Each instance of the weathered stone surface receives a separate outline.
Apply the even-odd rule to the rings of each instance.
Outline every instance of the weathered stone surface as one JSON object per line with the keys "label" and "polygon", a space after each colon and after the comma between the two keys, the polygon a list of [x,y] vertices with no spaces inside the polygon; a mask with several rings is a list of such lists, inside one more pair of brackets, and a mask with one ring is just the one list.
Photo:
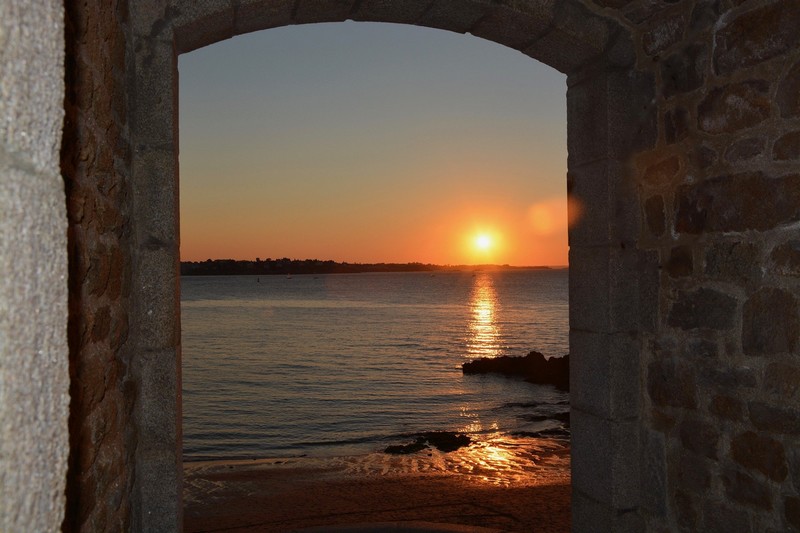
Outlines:
{"label": "weathered stone surface", "polygon": [[675,512],[678,524],[690,531],[696,531],[698,527],[699,514],[695,504],[697,500],[696,496],[691,495],[678,489],[673,497],[673,508]]}
{"label": "weathered stone surface", "polygon": [[766,390],[785,402],[793,402],[800,403],[800,367],[786,363],[778,362],[774,362],[767,366],[764,377],[764,386]]}
{"label": "weathered stone surface", "polygon": [[682,422],[679,428],[680,438],[684,448],[700,455],[713,459],[717,459],[717,451],[720,434],[717,428],[710,423],[699,419],[687,419]]}
{"label": "weathered stone surface", "polygon": [[663,234],[666,228],[666,222],[663,197],[659,195],[646,199],[645,206],[645,217],[648,228],[652,235],[659,237]]}
{"label": "weathered stone surface", "polygon": [[661,70],[663,85],[662,91],[665,98],[669,98],[675,95],[690,92],[702,86],[707,62],[707,51],[705,45],[697,43],[689,46],[665,59],[661,66]]}
{"label": "weathered stone surface", "polygon": [[697,389],[695,376],[692,367],[684,362],[672,359],[667,359],[651,362],[648,367],[647,380],[647,390],[654,405],[663,406],[682,407],[693,409],[697,407]]}
{"label": "weathered stone surface", "polygon": [[636,0],[592,0],[593,3],[601,7],[621,8],[626,6],[634,2]]}
{"label": "weathered stone surface", "polygon": [[751,355],[770,355],[791,352],[797,347],[798,335],[800,331],[800,322],[798,318],[798,304],[796,298],[789,292],[774,288],[762,288],[747,299],[743,307],[742,346],[744,353]]}
{"label": "weathered stone surface", "polygon": [[675,278],[688,276],[692,274],[693,270],[693,263],[692,248],[688,246],[678,246],[671,249],[669,258],[665,266],[665,269],[669,276]]}
{"label": "weathered stone surface", "polygon": [[750,418],[755,427],[761,430],[777,433],[796,435],[800,434],[800,412],[791,408],[777,407],[762,402],[754,401],[748,403]]}
{"label": "weathered stone surface", "polygon": [[420,25],[438,28],[442,28],[461,33],[466,33],[485,15],[491,5],[483,2],[465,2],[457,0],[437,0],[417,22]]}
{"label": "weathered stone surface", "polygon": [[478,21],[476,25],[468,31],[474,35],[517,49],[523,47],[547,31],[554,16],[552,3],[548,1],[530,4],[530,12],[524,14],[516,9],[501,5],[496,5],[494,9]]}
{"label": "weathered stone surface", "polygon": [[774,248],[771,254],[771,259],[774,263],[778,272],[785,275],[796,276],[800,276],[800,240],[790,240]]}
{"label": "weathered stone surface", "polygon": [[677,107],[665,113],[664,122],[665,141],[669,144],[678,142],[687,137],[689,130],[689,115],[687,110],[682,107]]}
{"label": "weathered stone surface", "polygon": [[676,300],[671,307],[668,319],[668,325],[686,330],[704,328],[718,330],[727,330],[733,326],[737,303],[735,298],[713,289],[703,288],[693,291],[680,291]]}
{"label": "weathered stone surface", "polygon": [[70,272],[69,281],[70,315],[69,319],[71,400],[70,435],[70,468],[67,478],[65,531],[126,531],[131,529],[136,439],[133,414],[136,397],[130,390],[128,362],[125,343],[128,336],[131,283],[130,170],[129,110],[126,88],[129,37],[126,33],[128,6],[125,2],[77,2],[70,0],[65,5],[67,27],[65,42],[68,60],[65,67],[68,91],[64,104],[66,116],[61,154],[61,167],[68,200]]}
{"label": "weathered stone surface", "polygon": [[712,400],[709,406],[709,411],[726,420],[739,421],[743,420],[744,416],[744,405],[742,401],[737,398],[723,395],[716,395]]}
{"label": "weathered stone surface", "polygon": [[800,174],[771,178],[760,172],[717,177],[695,184],[679,187],[676,196],[676,213],[675,230],[680,233],[698,234],[702,232],[760,230],[770,229],[782,224],[792,223],[800,220]]}
{"label": "weathered stone surface", "polygon": [[763,153],[766,143],[766,139],[759,137],[753,137],[740,140],[735,142],[727,147],[724,156],[727,161],[733,163],[749,160]]}
{"label": "weathered stone surface", "polygon": [[784,514],[787,525],[791,526],[796,530],[800,530],[800,498],[792,496],[784,498]]}
{"label": "weathered stone surface", "polygon": [[665,515],[667,511],[667,477],[666,444],[664,435],[658,431],[645,430],[643,437],[643,452],[644,457],[642,471],[642,506],[654,515],[660,517]]}
{"label": "weathered stone surface", "polygon": [[715,35],[714,64],[716,72],[720,74],[728,74],[740,69],[757,64],[797,48],[800,44],[800,34],[797,30],[797,19],[787,14],[798,8],[794,0],[780,0],[768,5],[745,12],[720,29]]}
{"label": "weathered stone surface", "polygon": [[800,62],[798,62],[790,70],[779,85],[776,100],[780,109],[781,117],[788,118],[800,116]]}
{"label": "weathered stone surface", "polygon": [[724,9],[721,0],[699,0],[695,5],[690,18],[689,28],[691,32],[699,32],[713,26]]}
{"label": "weathered stone surface", "polygon": [[343,21],[347,19],[356,0],[299,0],[294,7],[294,23],[311,23],[335,21]]}
{"label": "weathered stone surface", "polygon": [[775,141],[773,148],[773,158],[777,160],[796,160],[800,159],[800,131],[794,131],[784,135]]}
{"label": "weathered stone surface", "polygon": [[759,276],[757,271],[758,247],[751,243],[737,241],[727,242],[713,242],[706,251],[704,273],[713,279],[730,280],[757,280]]}
{"label": "weathered stone surface", "polygon": [[642,42],[643,48],[646,54],[651,56],[659,53],[679,41],[683,34],[686,23],[686,21],[682,13],[663,20],[658,21],[653,28],[645,32],[642,37]]}
{"label": "weathered stone surface", "polygon": [[[765,5],[774,0],[745,3],[739,0],[676,2],[671,0],[596,0],[594,3],[604,8],[589,12],[598,24],[598,31],[575,32],[573,25],[566,24],[570,9],[562,7],[567,1],[454,1],[423,2],[309,0],[285,3],[284,1],[225,0],[238,14],[237,31],[288,19],[294,7],[298,23],[334,18],[378,18],[405,22],[415,19],[424,12],[421,22],[466,32],[471,29],[502,42],[537,48],[538,57],[571,53],[547,50],[564,41],[583,46],[582,50],[598,50],[598,62],[576,56],[574,64],[588,63],[587,70],[609,72],[604,64],[609,54],[601,52],[625,41],[630,28],[637,39],[637,48],[651,54],[667,54],[682,46],[684,49],[661,63],[643,61],[638,67],[648,77],[647,83],[630,82],[625,72],[608,82],[599,81],[581,95],[582,103],[573,110],[570,122],[573,127],[580,117],[592,115],[585,122],[598,127],[571,145],[571,157],[581,149],[585,165],[602,160],[635,161],[643,146],[650,148],[656,137],[648,134],[653,116],[663,116],[663,141],[667,144],[682,143],[682,146],[667,146],[668,153],[681,153],[677,172],[664,176],[662,181],[657,176],[640,190],[641,199],[634,194],[606,202],[606,210],[597,218],[598,227],[616,224],[628,212],[635,212],[633,230],[625,232],[626,240],[642,236],[641,217],[645,222],[645,230],[659,239],[658,249],[648,250],[666,261],[667,274],[656,280],[655,296],[629,307],[652,310],[653,327],[642,335],[641,322],[629,321],[631,337],[638,333],[635,342],[676,336],[675,352],[665,360],[651,361],[650,355],[642,355],[651,407],[639,392],[632,394],[631,411],[647,420],[650,432],[654,426],[665,430],[646,442],[644,451],[657,457],[648,467],[660,496],[630,514],[641,515],[649,531],[661,531],[676,526],[675,520],[691,531],[746,531],[769,521],[756,509],[735,508],[736,494],[743,493],[745,501],[758,490],[749,490],[747,481],[725,487],[735,495],[727,499],[720,480],[719,465],[697,454],[724,453],[729,462],[726,436],[709,450],[707,439],[694,440],[702,431],[694,432],[690,426],[700,415],[725,419],[717,425],[739,432],[749,429],[742,419],[748,413],[753,422],[781,427],[780,423],[752,403],[749,411],[744,408],[746,400],[767,399],[781,406],[790,392],[792,377],[784,368],[767,368],[762,376],[764,365],[772,361],[790,361],[789,357],[778,357],[771,361],[752,360],[754,368],[743,367],[738,332],[721,336],[717,330],[738,326],[738,301],[733,299],[733,312],[714,317],[700,316],[691,292],[679,293],[672,311],[681,303],[695,315],[684,320],[669,313],[673,288],[694,288],[705,283],[723,292],[730,288],[730,295],[749,294],[763,282],[761,278],[772,279],[776,271],[765,265],[761,247],[771,246],[781,236],[757,232],[777,225],[796,222],[799,219],[789,206],[796,205],[795,183],[764,175],[764,186],[748,186],[735,176],[709,186],[703,182],[715,166],[714,175],[725,172],[729,164],[750,162],[742,167],[757,167],[767,173],[775,136],[792,126],[780,122],[777,117],[763,118],[764,109],[800,115],[796,76],[786,76],[782,87],[776,88],[777,79],[733,85],[723,85],[748,78],[747,71],[731,78],[713,78],[709,83],[723,84],[715,98],[705,98],[700,119],[695,121],[695,110],[686,108],[709,95],[702,85],[709,69],[707,55],[713,51],[717,68],[728,60],[732,69],[747,68],[749,60],[754,65],[783,45],[764,41],[757,24],[743,28],[741,39],[731,29],[764,11]],[[125,191],[129,186],[115,179],[113,187],[101,193],[71,194],[71,222],[77,227],[114,228],[102,247],[83,246],[72,256],[77,257],[70,283],[88,289],[91,311],[77,317],[71,330],[84,351],[86,346],[101,346],[100,355],[118,357],[119,360],[108,358],[109,371],[82,351],[81,360],[92,363],[79,371],[80,383],[105,379],[116,389],[125,374],[125,353],[116,353],[127,329],[125,316],[115,309],[127,307],[130,287],[115,281],[123,270],[119,264],[135,264],[137,257],[127,257],[133,247],[124,233],[132,227],[118,207],[130,205],[127,198],[113,198],[106,206],[103,201],[113,189]],[[86,419],[92,430],[82,432],[89,444],[78,446],[86,463],[85,486],[91,494],[82,503],[93,510],[84,528],[90,530],[130,530],[127,522],[113,522],[110,515],[127,516],[131,481],[124,466],[117,492],[102,488],[116,471],[102,468],[109,451],[125,456],[127,450],[119,446],[112,433],[103,433],[103,423],[110,429],[128,416],[113,390],[106,397],[110,407],[99,410]],[[116,159],[120,168],[131,157],[107,147],[125,146],[124,136],[105,133],[102,128],[108,128],[102,123],[100,130],[83,131],[66,146],[78,145],[85,167],[82,175],[98,178],[100,174],[85,169],[107,168],[107,161]],[[91,90],[76,90],[69,102],[79,102],[80,112],[71,112],[71,117],[79,117],[88,107],[93,94],[102,94],[98,102],[113,101],[115,116],[126,117],[128,105],[124,98],[99,90],[104,84],[74,84]],[[673,244],[667,231],[666,215],[676,212],[675,226],[689,222],[689,232],[700,236],[695,239],[681,234]],[[789,57],[781,65],[777,61],[753,70],[749,77],[766,75],[771,68],[777,78],[789,66]],[[618,278],[633,286],[644,280],[642,270],[618,269]],[[605,171],[606,183],[624,183],[629,176],[615,168]],[[166,462],[137,472],[137,478],[159,477],[159,469],[170,470]],[[791,252],[773,250],[774,265],[792,265]],[[598,192],[591,198],[599,200],[616,195],[616,190],[604,185],[591,190]],[[78,398],[92,403],[106,391],[102,387],[91,387],[86,396]],[[641,476],[628,476],[635,481],[615,479],[612,485],[638,488]],[[525,10],[543,6],[542,18],[519,16]],[[691,13],[691,30],[684,35],[683,28],[668,21],[681,20],[683,22]],[[617,517],[621,510],[613,506],[602,507],[603,516]],[[739,130],[757,124],[768,130],[739,135]],[[711,136],[695,132],[695,122],[702,127],[706,119]],[[124,15],[119,20],[104,18],[106,25],[125,26]],[[685,179],[686,188],[678,191],[670,180]],[[631,455],[622,459],[640,465],[641,453]],[[619,31],[616,21],[625,17],[624,30],[617,35],[607,30]],[[125,58],[125,46],[117,46],[113,57]],[[597,417],[597,428],[607,428],[608,417]],[[798,487],[780,487],[782,499]],[[777,89],[777,102],[762,102]],[[118,12],[140,9],[135,1]],[[652,408],[651,413],[642,413],[637,401]],[[672,322],[685,331],[670,330],[664,322]],[[171,5],[171,0],[153,0],[150,4]],[[639,366],[631,370],[638,388]],[[591,449],[595,442],[583,439],[585,451]],[[594,463],[605,469],[603,453]],[[691,217],[685,218],[686,212],[680,212],[683,199]],[[639,426],[624,436],[643,434]],[[586,306],[592,314],[601,315],[603,311],[591,311],[601,306]],[[714,232],[748,232],[744,234],[714,235]],[[549,5],[561,11],[551,19]],[[114,75],[124,79],[132,73],[123,71]],[[775,151],[784,154],[781,143],[774,143]],[[93,238],[91,235],[78,235],[78,242]],[[693,452],[681,452],[678,441]],[[157,492],[147,502],[160,498],[164,492]],[[617,450],[617,443],[611,440],[608,449]],[[796,280],[780,279],[776,283],[794,283]],[[102,139],[107,146],[94,143],[91,139]],[[630,86],[630,95],[617,88]],[[665,440],[671,453],[664,457]],[[666,279],[667,275],[681,277],[678,281]],[[714,43],[714,25],[720,29]],[[792,38],[777,31],[777,38]],[[91,256],[95,251],[109,258]],[[589,280],[604,279],[596,273]],[[645,24],[629,21],[654,20]],[[93,67],[79,69],[93,73]],[[712,431],[716,422],[708,419]],[[573,9],[584,18],[582,9]],[[657,20],[667,20],[657,28]],[[72,5],[72,11],[85,8]],[[664,86],[656,88],[653,79]],[[126,401],[133,405],[133,394]],[[594,439],[599,432],[588,432]],[[84,409],[79,407],[78,414],[83,416]],[[718,19],[727,10],[726,19]],[[102,116],[104,112],[84,116]],[[604,376],[598,383],[607,384]],[[96,503],[90,496],[99,495]]]}
{"label": "weathered stone surface", "polygon": [[752,530],[748,514],[745,509],[731,507],[712,500],[706,502],[702,509],[703,519],[701,530],[705,533],[730,533],[735,531],[738,533],[746,533]]}
{"label": "weathered stone surface", "polygon": [[240,0],[236,8],[235,16],[236,33],[240,34],[270,28],[287,24],[291,21],[293,8],[296,3],[295,0],[273,0],[267,3],[260,0]]}
{"label": "weathered stone surface", "polygon": [[737,502],[754,507],[766,510],[771,510],[773,506],[772,502],[771,493],[768,486],[749,475],[737,470],[729,469],[723,473],[723,482],[725,486],[726,494],[732,499]]}
{"label": "weathered stone surface", "polygon": [[711,91],[698,106],[697,114],[698,128],[705,132],[714,134],[738,132],[759,124],[768,118],[770,112],[769,83],[759,80],[753,80],[744,82],[731,84]]}
{"label": "weathered stone surface", "polygon": [[653,185],[666,185],[672,182],[677,175],[680,169],[680,158],[677,156],[673,156],[647,167],[643,178],[646,183]]}
{"label": "weathered stone surface", "polygon": [[361,20],[412,24],[421,17],[425,12],[430,4],[430,2],[425,0],[414,0],[407,2],[398,2],[387,0],[366,0],[356,4],[358,8],[353,15],[353,20]]}
{"label": "weathered stone surface", "polygon": [[706,170],[718,161],[719,157],[716,151],[709,146],[703,145],[698,145],[693,151],[691,155],[691,161],[699,170]]}
{"label": "weathered stone surface", "polygon": [[731,443],[731,454],[734,460],[742,466],[750,470],[757,470],[767,477],[777,482],[782,482],[788,476],[788,469],[785,452],[782,444],[778,441],[769,437],[759,435],[751,431],[747,431],[734,437]]}
{"label": "weathered stone surface", "polygon": [[709,358],[714,358],[718,356],[718,347],[715,342],[701,338],[690,338],[685,343],[681,352],[684,357],[688,360],[704,359]]}
{"label": "weathered stone surface", "polygon": [[704,387],[712,387],[721,392],[727,392],[733,390],[751,389],[757,387],[758,383],[755,374],[755,370],[751,367],[728,367],[720,363],[704,366],[699,369],[698,382]]}
{"label": "weathered stone surface", "polygon": [[681,487],[698,495],[702,495],[711,485],[712,474],[707,460],[693,453],[682,453],[679,458],[677,473]]}

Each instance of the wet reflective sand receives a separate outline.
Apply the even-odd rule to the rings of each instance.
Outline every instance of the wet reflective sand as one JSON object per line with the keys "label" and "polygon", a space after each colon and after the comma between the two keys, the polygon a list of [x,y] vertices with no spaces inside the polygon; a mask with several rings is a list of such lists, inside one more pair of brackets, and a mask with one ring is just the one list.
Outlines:
{"label": "wet reflective sand", "polygon": [[446,454],[433,449],[401,457],[379,453],[351,457],[272,459],[249,461],[186,463],[185,468],[185,531],[255,531],[276,532],[316,526],[399,521],[419,521],[487,527],[507,531],[568,532],[570,522],[569,511],[570,493],[569,450],[567,441],[529,438],[495,440],[488,439]]}

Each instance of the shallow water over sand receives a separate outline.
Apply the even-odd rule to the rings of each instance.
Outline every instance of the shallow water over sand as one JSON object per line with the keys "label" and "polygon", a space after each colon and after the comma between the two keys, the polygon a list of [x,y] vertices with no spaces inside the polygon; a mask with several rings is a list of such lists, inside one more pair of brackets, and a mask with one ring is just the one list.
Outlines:
{"label": "shallow water over sand", "polygon": [[494,471],[506,464],[510,470],[525,468],[524,454],[513,450],[530,436],[563,428],[569,395],[555,389],[494,376],[463,376],[460,363],[482,356],[523,355],[533,348],[549,356],[562,356],[568,349],[567,271],[532,270],[528,271],[330,275],[282,277],[183,277],[182,282],[182,315],[184,458],[188,460],[301,456],[348,456],[378,451],[390,444],[403,444],[424,431],[460,431],[472,435],[473,445],[448,455],[452,467],[479,472],[486,461],[495,461]]}

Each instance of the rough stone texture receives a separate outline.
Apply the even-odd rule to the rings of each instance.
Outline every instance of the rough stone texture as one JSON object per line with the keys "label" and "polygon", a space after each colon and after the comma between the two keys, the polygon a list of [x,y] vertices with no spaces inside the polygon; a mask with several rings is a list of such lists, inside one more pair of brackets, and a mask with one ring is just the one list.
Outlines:
{"label": "rough stone texture", "polygon": [[683,34],[686,24],[683,13],[680,13],[676,15],[659,22],[655,27],[645,32],[642,37],[642,43],[644,52],[649,55],[654,55],[661,52],[670,46],[678,42]]}
{"label": "rough stone texture", "polygon": [[657,195],[648,199],[645,204],[645,217],[649,231],[655,236],[658,237],[662,235],[666,228],[666,222],[664,210],[664,205],[663,196]]}
{"label": "rough stone texture", "polygon": [[759,249],[755,244],[738,241],[715,242],[706,249],[704,273],[711,278],[720,280],[743,281],[753,281],[759,279],[758,264],[758,257]]}
{"label": "rough stone texture", "polygon": [[723,157],[730,163],[735,163],[752,159],[764,152],[766,142],[764,138],[755,137],[753,138],[748,138],[737,141],[730,145],[726,150]]}
{"label": "rough stone texture", "polygon": [[739,399],[723,395],[716,395],[712,400],[709,409],[710,412],[715,414],[724,419],[735,421],[743,420],[745,411],[743,402]]}
{"label": "rough stone texture", "polygon": [[702,531],[706,533],[729,533],[735,531],[744,533],[752,530],[750,524],[750,519],[746,511],[741,508],[728,506],[720,503],[710,502],[702,510],[703,514]]}
{"label": "rough stone texture", "polygon": [[10,0],[0,3],[0,531],[58,531],[64,515],[64,494],[68,447],[67,421],[69,408],[66,322],[67,310],[65,205],[63,187],[58,171],[63,111],[63,11],[59,2],[48,0]]}
{"label": "rough stone texture", "polygon": [[747,230],[768,230],[780,225],[793,223],[800,220],[800,174],[772,177],[759,172],[714,177],[695,185],[687,185],[679,188],[676,197],[676,231],[683,233],[697,234],[705,232],[739,232]]}
{"label": "rough stone texture", "polygon": [[687,330],[701,328],[720,330],[730,329],[734,322],[734,314],[737,304],[735,299],[721,292],[712,289],[702,288],[691,292],[683,291],[679,294],[669,313],[669,325]]}
{"label": "rough stone texture", "polygon": [[723,480],[727,495],[735,502],[769,511],[773,507],[770,491],[768,485],[739,470],[731,469],[723,473]]}
{"label": "rough stone texture", "polygon": [[787,497],[784,504],[785,514],[787,524],[797,530],[800,530],[800,498],[796,497]]}
{"label": "rough stone texture", "polygon": [[788,72],[778,87],[776,99],[780,108],[782,118],[788,118],[800,116],[800,62],[798,62]]}
{"label": "rough stone texture", "polygon": [[800,276],[800,241],[794,239],[783,243],[773,249],[771,253],[771,259],[774,263],[778,272],[785,275],[794,276]]}
{"label": "rough stone texture", "polygon": [[794,365],[786,363],[777,362],[769,364],[765,372],[764,381],[766,390],[773,394],[776,398],[780,398],[787,402],[797,403],[800,399],[800,368]]}
{"label": "rough stone texture", "polygon": [[717,459],[717,451],[720,434],[718,429],[708,422],[698,419],[687,419],[680,425],[679,432],[681,441],[684,447],[688,450],[703,456],[713,459]]}
{"label": "rough stone texture", "polygon": [[777,440],[767,437],[762,437],[751,431],[736,436],[731,443],[731,453],[734,460],[742,466],[750,470],[756,470],[776,482],[780,482],[787,478],[788,470],[785,452],[782,444]]}
{"label": "rough stone texture", "polygon": [[800,414],[797,410],[790,407],[776,407],[763,402],[754,401],[749,403],[748,407],[751,421],[756,428],[765,431],[780,434],[800,435]]}
{"label": "rough stone texture", "polygon": [[670,252],[669,258],[665,266],[665,269],[669,276],[677,278],[691,275],[693,271],[693,262],[692,249],[687,246],[678,246],[671,249]]}
{"label": "rough stone texture", "polygon": [[800,131],[793,131],[782,136],[776,140],[773,149],[773,156],[775,159],[784,161],[789,160],[796,160],[800,159]]}
{"label": "rough stone texture", "polygon": [[123,2],[82,3],[70,1],[66,5],[66,114],[61,164],[67,195],[69,231],[69,291],[70,309],[69,328],[71,396],[70,417],[70,466],[67,481],[67,513],[64,525],[66,531],[122,531],[131,529],[131,499],[134,461],[133,452],[136,446],[135,426],[131,424],[135,394],[127,380],[130,281],[129,220],[128,216],[130,151],[127,137],[125,77],[127,3]]}
{"label": "rough stone texture", "polygon": [[[573,523],[578,531],[786,531],[800,523],[800,478],[794,451],[800,426],[795,360],[799,261],[794,240],[800,216],[800,176],[795,172],[797,118],[800,114],[800,16],[793,0],[662,1],[658,0],[399,0],[395,2],[339,0],[140,0],[126,7],[69,1],[67,10],[81,39],[68,71],[82,73],[73,85],[93,88],[67,95],[68,110],[81,126],[66,128],[65,160],[92,170],[93,181],[68,177],[71,233],[72,359],[81,384],[107,380],[107,387],[87,386],[73,428],[73,445],[82,461],[70,478],[70,496],[85,529],[180,530],[180,473],[175,458],[180,437],[177,358],[176,223],[174,186],[162,180],[174,177],[176,101],[173,44],[180,52],[243,32],[296,23],[353,18],[414,23],[474,34],[511,46],[568,74],[569,194],[586,202],[586,220],[571,229],[571,316],[577,379],[573,474]],[[781,468],[756,455],[745,461],[751,432],[768,447],[783,446],[790,475],[779,483]],[[105,67],[124,63],[126,49],[135,54],[126,76]],[[132,448],[138,447],[136,485],[131,489]],[[131,122],[136,151],[126,143],[127,120]],[[17,133],[26,122],[13,117],[10,123]],[[27,99],[19,84],[2,84]],[[88,408],[100,397],[112,407]],[[644,499],[641,487],[655,488]]]}
{"label": "rough stone texture", "polygon": [[690,366],[679,361],[669,360],[653,361],[648,368],[647,383],[648,392],[654,405],[680,407],[694,409],[697,405],[697,390],[695,374]]}
{"label": "rough stone texture", "polygon": [[723,133],[734,133],[757,125],[767,119],[770,113],[769,84],[760,80],[752,80],[736,83],[717,89],[712,90],[700,104],[698,110],[698,127],[703,131],[714,134]]}
{"label": "rough stone texture", "polygon": [[748,11],[733,19],[716,33],[714,62],[716,73],[725,74],[763,62],[797,47],[800,42],[800,34],[797,30],[796,19],[786,14],[791,10],[797,10],[797,3],[793,0],[780,0],[758,8]]}
{"label": "rough stone texture", "polygon": [[[772,288],[763,288],[749,298],[743,306],[742,345],[744,353],[751,355],[771,355],[781,353],[793,352],[796,348],[800,329],[800,320],[798,316],[798,304],[796,299],[790,292]],[[776,315],[781,317],[781,320],[774,320]]]}
{"label": "rough stone texture", "polygon": [[667,143],[674,143],[686,138],[689,133],[689,114],[686,109],[680,107],[667,111],[664,118],[665,138]]}
{"label": "rough stone texture", "polygon": [[663,83],[663,95],[667,98],[680,94],[690,92],[699,88],[703,85],[707,61],[707,53],[706,46],[702,44],[693,44],[669,57],[662,63],[661,72]]}

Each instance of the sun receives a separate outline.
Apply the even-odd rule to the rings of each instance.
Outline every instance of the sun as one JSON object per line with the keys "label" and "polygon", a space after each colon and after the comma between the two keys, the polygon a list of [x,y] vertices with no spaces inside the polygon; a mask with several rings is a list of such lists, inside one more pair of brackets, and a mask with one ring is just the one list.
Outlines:
{"label": "sun", "polygon": [[476,248],[483,251],[487,251],[492,247],[493,241],[490,235],[484,234],[480,234],[475,237],[474,242]]}

